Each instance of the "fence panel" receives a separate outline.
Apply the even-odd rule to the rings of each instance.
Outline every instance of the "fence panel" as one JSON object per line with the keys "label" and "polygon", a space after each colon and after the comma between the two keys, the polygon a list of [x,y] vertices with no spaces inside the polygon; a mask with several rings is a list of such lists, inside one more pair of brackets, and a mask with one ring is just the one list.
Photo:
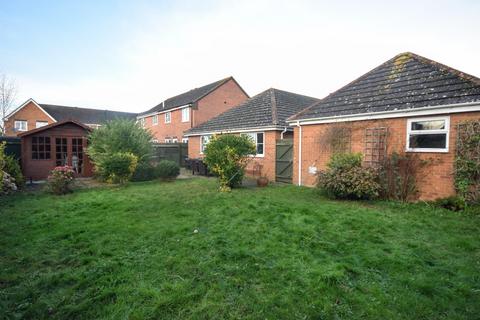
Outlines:
{"label": "fence panel", "polygon": [[153,160],[157,162],[163,160],[168,160],[176,162],[179,166],[184,167],[185,165],[185,160],[188,155],[188,143],[160,143],[158,144],[154,144],[154,149]]}
{"label": "fence panel", "polygon": [[4,142],[5,141],[6,143],[5,154],[14,156],[15,158],[20,159],[21,159],[21,139],[16,137],[8,137],[0,136],[0,143]]}

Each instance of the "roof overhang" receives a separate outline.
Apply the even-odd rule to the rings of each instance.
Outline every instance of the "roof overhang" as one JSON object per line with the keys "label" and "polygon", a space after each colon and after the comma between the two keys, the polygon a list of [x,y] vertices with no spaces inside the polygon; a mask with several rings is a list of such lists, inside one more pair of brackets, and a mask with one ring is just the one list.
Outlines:
{"label": "roof overhang", "polygon": [[230,129],[218,130],[208,131],[197,133],[188,133],[183,135],[186,137],[198,136],[207,135],[221,134],[240,133],[248,132],[269,131],[282,131],[286,129],[288,130],[292,130],[292,128],[290,128],[283,126],[270,126],[268,127],[259,127],[240,129]]}
{"label": "roof overhang", "polygon": [[360,121],[382,119],[396,118],[418,116],[423,116],[453,113],[460,113],[480,111],[480,102],[473,102],[469,103],[453,104],[435,106],[430,106],[419,108],[413,108],[401,110],[396,110],[377,112],[348,115],[325,117],[309,118],[294,120],[296,119],[287,120],[287,123],[292,126],[301,125],[308,125],[330,123],[343,122]]}
{"label": "roof overhang", "polygon": [[8,119],[23,108],[30,103],[32,103],[36,106],[44,113],[53,121],[56,122],[57,120],[55,119],[40,106],[34,99],[30,98],[29,99],[17,108],[10,113],[10,114],[6,116],[4,120],[6,121],[10,120]]}
{"label": "roof overhang", "polygon": [[188,103],[190,104],[183,105],[169,109],[160,111],[152,112],[147,114],[139,115],[135,118],[139,119],[149,117],[151,116],[160,114],[181,109],[192,106],[192,103]]}

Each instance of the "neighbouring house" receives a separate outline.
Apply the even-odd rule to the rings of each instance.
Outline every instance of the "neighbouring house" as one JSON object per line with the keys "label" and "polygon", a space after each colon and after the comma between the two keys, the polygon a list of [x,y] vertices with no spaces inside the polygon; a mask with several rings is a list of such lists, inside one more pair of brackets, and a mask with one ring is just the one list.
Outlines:
{"label": "neighbouring house", "polygon": [[22,168],[24,176],[30,180],[42,180],[47,178],[51,170],[58,166],[72,166],[78,177],[87,177],[92,176],[93,167],[85,152],[87,145],[87,138],[88,134],[92,129],[88,126],[80,122],[73,120],[65,120],[20,133],[22,149]]}
{"label": "neighbouring house", "polygon": [[412,53],[402,53],[384,63],[342,88],[288,119],[289,124],[294,126],[294,182],[300,185],[312,186],[316,184],[318,170],[325,169],[332,152],[331,142],[335,141],[350,151],[363,153],[367,164],[377,164],[394,151],[401,154],[415,154],[428,162],[417,177],[418,198],[428,200],[445,197],[455,194],[454,181],[454,164],[458,124],[469,119],[480,120],[480,79],[431,60]]}
{"label": "neighbouring house", "polygon": [[74,120],[90,127],[95,128],[108,121],[116,119],[135,119],[137,114],[133,113],[105,110],[64,106],[47,104],[41,104],[32,99],[29,99],[13,111],[4,119],[5,131],[5,136],[16,136],[23,132],[42,127],[53,123],[62,122],[68,120]]}
{"label": "neighbouring house", "polygon": [[201,124],[215,116],[235,106],[249,98],[247,94],[232,76],[201,87],[197,88],[167,99],[151,109],[138,115],[137,118],[143,127],[150,130],[154,138],[154,142],[165,143],[188,142],[188,138],[184,134],[185,131]]}
{"label": "neighbouring house", "polygon": [[286,119],[317,101],[318,99],[281,90],[271,88],[249,99],[237,106],[187,131],[184,135],[189,138],[188,151],[189,158],[202,158],[205,146],[213,134],[240,134],[249,135],[256,144],[257,152],[256,156],[252,158],[247,168],[247,173],[254,175],[262,175],[273,181],[291,182],[292,174],[293,129],[286,124]]}

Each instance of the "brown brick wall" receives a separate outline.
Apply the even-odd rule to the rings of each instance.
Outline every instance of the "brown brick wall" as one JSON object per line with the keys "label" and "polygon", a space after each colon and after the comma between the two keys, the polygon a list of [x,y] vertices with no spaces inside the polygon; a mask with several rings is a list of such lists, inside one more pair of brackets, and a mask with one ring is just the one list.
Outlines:
{"label": "brown brick wall", "polygon": [[[421,173],[420,178],[417,184],[419,191],[419,198],[423,200],[430,200],[449,196],[455,194],[454,185],[454,161],[456,134],[456,127],[459,122],[469,119],[480,119],[480,112],[474,112],[470,113],[466,113],[450,114],[450,121],[449,153],[418,153],[422,159],[429,159],[429,165],[424,168],[425,172]],[[311,186],[315,186],[317,178],[315,174],[309,173],[309,167],[315,167],[321,170],[326,169],[326,164],[330,158],[330,153],[323,145],[321,141],[322,134],[324,134],[327,127],[332,126],[332,124],[319,124],[317,125],[308,125],[302,126],[302,185]],[[404,153],[406,146],[406,132],[407,118],[394,118],[396,119],[373,120],[352,122],[349,124],[352,129],[352,152],[364,152],[365,144],[365,129],[369,128],[387,126],[390,133],[387,140],[387,149],[389,154],[395,151],[399,153]],[[299,129],[295,126],[294,139],[294,160],[293,179],[294,183],[298,183],[298,173]]]}
{"label": "brown brick wall", "polygon": [[5,122],[6,136],[17,136],[20,132],[14,132],[14,120],[27,120],[28,130],[36,129],[36,121],[46,121],[50,124],[55,122],[49,117],[40,109],[32,102],[30,102],[17,112],[10,117],[8,121]]}
{"label": "brown brick wall", "polygon": [[230,80],[225,83],[198,101],[196,107],[191,108],[190,113],[190,122],[181,122],[181,109],[171,111],[171,123],[166,124],[164,121],[164,114],[158,114],[159,120],[157,125],[153,125],[153,116],[145,117],[145,127],[151,131],[155,139],[160,142],[164,142],[165,138],[169,138],[176,137],[180,143],[183,136],[183,132],[206,121],[219,114],[233,107],[246,100],[247,96],[234,80]]}
{"label": "brown brick wall", "polygon": [[[277,139],[280,139],[280,131],[264,131],[265,146],[264,157],[253,157],[247,166],[246,171],[247,175],[252,175],[254,167],[257,165],[261,165],[261,174],[266,177],[271,181],[275,181],[275,164],[276,142]],[[188,154],[189,158],[201,158],[204,156],[200,154],[200,136],[189,137]]]}

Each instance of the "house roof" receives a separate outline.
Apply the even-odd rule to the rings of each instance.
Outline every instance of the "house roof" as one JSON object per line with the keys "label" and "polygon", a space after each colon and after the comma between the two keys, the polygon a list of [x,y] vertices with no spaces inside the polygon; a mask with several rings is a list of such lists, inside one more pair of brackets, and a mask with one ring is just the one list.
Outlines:
{"label": "house roof", "polygon": [[383,112],[410,110],[420,108],[463,103],[480,102],[480,79],[434,61],[409,52],[396,56],[321,100],[290,118],[289,121],[297,120],[316,119]]}
{"label": "house roof", "polygon": [[88,131],[91,131],[92,129],[86,125],[76,120],[68,119],[69,120],[65,120],[58,122],[52,123],[48,125],[38,128],[23,132],[18,135],[18,137],[22,137],[37,133],[56,127],[69,123],[75,124],[76,125]]}
{"label": "house roof", "polygon": [[210,132],[216,132],[242,130],[251,128],[272,127],[284,127],[287,125],[285,121],[287,118],[305,108],[319,99],[271,88],[251,98],[237,106],[209,120],[198,126],[186,131],[186,135],[193,135]]}
{"label": "house roof", "polygon": [[198,88],[196,88],[167,99],[162,102],[154,107],[143,113],[139,114],[139,116],[165,111],[178,107],[194,103],[207,95],[216,89],[230,80],[233,80],[245,93],[248,96],[244,90],[240,86],[232,76],[225,78]]}
{"label": "house roof", "polygon": [[137,115],[136,113],[132,113],[115,111],[96,109],[73,107],[56,105],[44,104],[39,104],[41,108],[54,118],[55,120],[60,122],[65,120],[74,119],[80,122],[87,124],[99,124],[116,119],[135,119]]}

